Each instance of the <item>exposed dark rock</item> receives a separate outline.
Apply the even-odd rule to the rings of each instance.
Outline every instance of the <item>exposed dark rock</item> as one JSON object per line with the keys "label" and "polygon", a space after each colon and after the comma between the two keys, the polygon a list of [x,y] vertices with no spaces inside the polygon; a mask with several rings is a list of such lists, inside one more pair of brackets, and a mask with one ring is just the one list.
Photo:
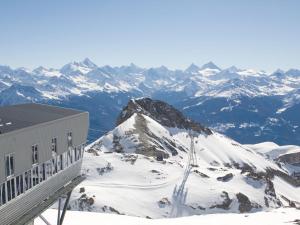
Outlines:
{"label": "exposed dark rock", "polygon": [[206,208],[199,205],[200,206],[194,206],[190,205],[189,207],[193,209],[194,210],[198,209],[202,210],[206,210]]}
{"label": "exposed dark rock", "polygon": [[119,211],[114,208],[110,206],[106,206],[106,205],[102,207],[102,211],[105,212],[109,212],[114,213],[120,215],[124,215],[124,213],[120,213]]}
{"label": "exposed dark rock", "polygon": [[216,204],[211,206],[210,209],[214,208],[218,208],[226,210],[229,210],[230,208],[231,202],[232,204],[232,199],[230,199],[228,193],[225,191],[223,191],[221,195],[222,198],[224,199],[222,203],[220,204]]}
{"label": "exposed dark rock", "polygon": [[123,160],[126,162],[130,162],[131,166],[132,164],[133,166],[138,158],[138,155],[126,154],[125,153],[122,157],[122,161]]}
{"label": "exposed dark rock", "polygon": [[236,194],[237,200],[238,198],[239,206],[239,211],[242,213],[246,212],[250,212],[252,208],[252,206],[251,202],[247,196],[241,193],[237,193],[239,194]]}
{"label": "exposed dark rock", "polygon": [[90,206],[94,204],[95,202],[94,198],[91,197],[87,199],[87,201]]}
{"label": "exposed dark rock", "polygon": [[269,202],[267,197],[264,197],[265,205],[267,207],[269,207]]}
{"label": "exposed dark rock", "polygon": [[100,168],[96,168],[97,171],[100,176],[101,176],[105,173],[110,172],[114,169],[113,168],[111,164],[112,163],[106,163],[108,164],[104,167]]}
{"label": "exposed dark rock", "polygon": [[[139,139],[140,143],[136,148],[136,152],[137,154],[141,154],[147,156],[151,156],[156,158],[159,157],[164,158],[168,158],[169,154],[164,151],[159,149],[157,145],[157,143],[161,143],[166,140],[164,140],[161,138],[156,136],[148,129],[146,120],[145,119],[141,114],[137,114],[136,119],[135,117],[135,122],[134,126],[135,128],[134,132],[138,133],[139,135]],[[152,140],[157,140],[157,142],[152,144],[149,141],[150,137],[154,139]]]}
{"label": "exposed dark rock", "polygon": [[300,219],[295,219],[295,220],[291,222],[295,223],[293,224],[300,225]]}
{"label": "exposed dark rock", "polygon": [[265,194],[276,198],[276,195],[274,185],[272,181],[271,180],[267,180],[267,185],[265,189]]}
{"label": "exposed dark rock", "polygon": [[158,204],[160,208],[163,208],[169,205],[171,205],[171,203],[167,197],[166,197],[162,198],[162,199],[158,201]]}
{"label": "exposed dark rock", "polygon": [[283,172],[279,170],[269,169],[268,172],[270,175],[270,176],[274,177],[275,175],[280,177],[288,183],[296,187],[299,187],[300,185],[300,180],[294,178],[288,174]]}
{"label": "exposed dark rock", "polygon": [[220,165],[217,161],[213,161],[209,163],[211,164],[209,165],[214,166],[219,166]]}
{"label": "exposed dark rock", "polygon": [[[91,148],[87,150],[87,152],[93,154],[95,156],[99,156],[99,155],[98,151],[93,148]],[[98,143],[99,146],[101,143]]]}
{"label": "exposed dark rock", "polygon": [[149,171],[152,173],[161,174],[159,171],[152,169],[154,170]]}
{"label": "exposed dark rock", "polygon": [[80,187],[79,193],[84,193],[85,192],[85,188],[84,187]]}
{"label": "exposed dark rock", "polygon": [[289,206],[293,208],[297,208],[296,203],[293,201],[292,201],[286,197],[282,195],[281,194],[282,199],[284,199],[287,203],[288,201]]}
{"label": "exposed dark rock", "polygon": [[231,173],[227,174],[226,175],[221,177],[217,177],[217,180],[220,181],[226,182],[232,179],[233,178],[233,174]]}
{"label": "exposed dark rock", "polygon": [[120,143],[120,139],[122,138],[116,135],[113,135],[113,148],[115,152],[119,153],[123,152],[123,148],[121,144]]}
{"label": "exposed dark rock", "polygon": [[201,210],[206,210],[206,208],[201,206],[196,207]]}
{"label": "exposed dark rock", "polygon": [[237,200],[238,198],[239,206],[239,211],[242,213],[249,212],[254,208],[261,208],[261,206],[260,205],[256,203],[252,203],[247,196],[242,193],[238,193],[237,195],[236,193]]}
{"label": "exposed dark rock", "polygon": [[201,172],[196,169],[192,171],[194,172],[203,178],[209,178],[209,176]]}
{"label": "exposed dark rock", "polygon": [[295,152],[297,153],[292,153],[280,155],[276,160],[279,162],[281,162],[291,164],[299,164],[300,162],[300,152]]}
{"label": "exposed dark rock", "polygon": [[208,128],[205,127],[198,123],[186,118],[183,114],[172,106],[164,102],[157,100],[153,100],[149,98],[140,98],[142,99],[130,100],[127,105],[122,111],[117,120],[117,125],[118,125],[125,121],[129,118],[135,113],[140,113],[146,115],[155,120],[164,126],[171,127],[175,127],[185,129],[190,129],[200,133],[204,133],[208,135],[212,134],[212,131]]}
{"label": "exposed dark rock", "polygon": [[75,205],[76,206],[77,204],[77,207],[75,208],[77,208],[81,211],[91,211],[92,209],[93,204],[94,206],[95,201],[94,197],[90,197],[86,194],[82,194],[79,199],[76,200]]}
{"label": "exposed dark rock", "polygon": [[273,179],[274,175],[272,173],[271,174],[269,169],[266,170],[266,172],[257,172],[254,167],[251,166],[247,164],[245,164],[240,168],[241,170],[241,174],[245,174],[245,176],[246,176],[253,179],[254,180],[262,180]]}
{"label": "exposed dark rock", "polygon": [[119,211],[112,207],[109,207],[109,209],[110,211],[119,215],[121,214]]}

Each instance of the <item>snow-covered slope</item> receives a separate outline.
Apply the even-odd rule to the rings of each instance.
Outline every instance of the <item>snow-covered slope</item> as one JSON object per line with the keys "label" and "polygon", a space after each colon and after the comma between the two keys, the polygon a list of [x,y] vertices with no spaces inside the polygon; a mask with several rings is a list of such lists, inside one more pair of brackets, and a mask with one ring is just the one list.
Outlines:
{"label": "snow-covered slope", "polygon": [[[282,208],[270,211],[264,211],[256,213],[244,214],[236,214],[232,213],[222,214],[214,214],[167,219],[162,219],[152,220],[143,218],[133,217],[122,215],[118,215],[98,213],[88,212],[68,211],[65,218],[64,225],[82,225],[84,224],[93,225],[109,224],[118,225],[191,225],[199,224],[204,225],[255,225],[259,224],[270,225],[294,225],[299,223],[299,210],[286,208]],[[56,222],[57,210],[47,210],[43,215],[47,220],[53,224],[57,223]],[[44,225],[45,223],[39,217],[35,221],[35,225]]]}
{"label": "snow-covered slope", "polygon": [[300,146],[290,145],[283,146],[279,146],[276,144],[272,142],[263,142],[265,143],[261,143],[252,145],[244,145],[263,155],[268,159],[270,159],[279,164],[281,168],[285,170],[288,174],[293,175],[295,172],[298,173],[300,172],[300,164],[299,166],[300,158]]}
{"label": "snow-covered slope", "polygon": [[[152,218],[174,217],[221,212],[250,212],[290,205],[296,206],[300,200],[300,190],[285,180],[287,173],[271,160],[269,160],[249,147],[242,145],[218,133],[205,129],[199,130],[200,124],[194,123],[184,127],[184,121],[189,121],[178,111],[165,103],[158,101],[149,102],[149,99],[132,100],[119,116],[119,125],[114,129],[87,147],[87,151],[84,159],[84,172],[88,178],[74,191],[70,207],[74,210],[84,210],[98,212],[105,212]],[[172,117],[174,123],[169,123]]]}
{"label": "snow-covered slope", "polygon": [[299,146],[291,145],[284,146],[280,146],[272,142],[263,142],[265,143],[261,143],[252,145],[244,145],[258,152],[263,154],[268,157],[274,160],[283,155],[288,154],[296,153],[300,153],[300,148]]}

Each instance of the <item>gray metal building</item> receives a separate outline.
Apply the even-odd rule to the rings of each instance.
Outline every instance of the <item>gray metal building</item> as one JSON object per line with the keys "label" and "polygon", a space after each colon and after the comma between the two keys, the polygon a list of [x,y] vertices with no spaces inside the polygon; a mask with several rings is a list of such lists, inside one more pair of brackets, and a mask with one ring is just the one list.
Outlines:
{"label": "gray metal building", "polygon": [[83,150],[86,141],[89,123],[89,117],[87,112],[39,104],[21,104],[23,105],[8,106],[0,108],[0,225],[13,225],[18,224],[23,225],[38,215],[57,199],[60,195],[68,193],[81,181],[80,171],[82,162]]}

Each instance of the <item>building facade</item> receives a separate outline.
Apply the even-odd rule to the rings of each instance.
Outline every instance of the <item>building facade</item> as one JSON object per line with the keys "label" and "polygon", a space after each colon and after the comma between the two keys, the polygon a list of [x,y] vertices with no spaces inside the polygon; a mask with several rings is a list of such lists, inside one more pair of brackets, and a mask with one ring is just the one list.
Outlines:
{"label": "building facade", "polygon": [[55,193],[80,175],[83,153],[83,149],[86,141],[89,123],[88,113],[76,110],[37,104],[22,104],[24,105],[9,106],[0,108],[0,225],[7,225],[16,224],[20,219],[31,213],[33,208],[47,199],[52,197]]}

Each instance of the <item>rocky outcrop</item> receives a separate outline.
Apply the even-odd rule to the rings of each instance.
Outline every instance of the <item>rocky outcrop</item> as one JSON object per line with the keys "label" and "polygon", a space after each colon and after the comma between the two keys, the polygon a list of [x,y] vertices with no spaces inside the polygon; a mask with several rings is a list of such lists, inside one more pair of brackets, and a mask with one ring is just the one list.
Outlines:
{"label": "rocky outcrop", "polygon": [[237,200],[238,198],[239,206],[239,211],[242,213],[249,212],[254,208],[261,208],[261,206],[260,205],[256,203],[252,203],[247,196],[242,193],[238,193],[237,195],[236,193]]}
{"label": "rocky outcrop", "polygon": [[225,191],[223,191],[221,195],[222,198],[224,199],[222,203],[216,204],[211,206],[210,209],[217,208],[227,210],[231,209],[230,208],[230,206],[233,200],[229,198],[229,194]]}
{"label": "rocky outcrop", "polygon": [[230,173],[226,174],[226,175],[221,177],[217,177],[217,180],[220,181],[226,182],[232,179],[233,178],[233,174],[231,173]]}
{"label": "rocky outcrop", "polygon": [[149,98],[142,98],[140,99],[130,100],[127,105],[122,111],[119,116],[117,120],[117,125],[121,124],[129,118],[135,113],[147,115],[148,116],[162,125],[168,127],[173,127],[190,130],[208,135],[212,134],[212,131],[210,129],[203,126],[201,124],[186,118],[183,114],[172,106],[164,102],[157,100],[153,100]]}
{"label": "rocky outcrop", "polygon": [[295,152],[297,153],[292,153],[280,155],[276,160],[280,162],[291,164],[299,164],[300,162],[300,152]]}
{"label": "rocky outcrop", "polygon": [[158,137],[151,132],[147,126],[147,123],[145,119],[141,114],[137,114],[135,121],[134,127],[135,127],[134,133],[139,134],[139,140],[140,144],[136,146],[136,148],[135,152],[138,154],[142,154],[142,155],[155,157],[168,158],[169,156],[168,152],[164,151],[164,149],[160,149],[159,146],[152,142],[151,139],[157,140],[157,141],[161,143],[165,143],[166,148],[170,151],[172,155],[177,155],[178,153],[177,151],[168,140]]}

